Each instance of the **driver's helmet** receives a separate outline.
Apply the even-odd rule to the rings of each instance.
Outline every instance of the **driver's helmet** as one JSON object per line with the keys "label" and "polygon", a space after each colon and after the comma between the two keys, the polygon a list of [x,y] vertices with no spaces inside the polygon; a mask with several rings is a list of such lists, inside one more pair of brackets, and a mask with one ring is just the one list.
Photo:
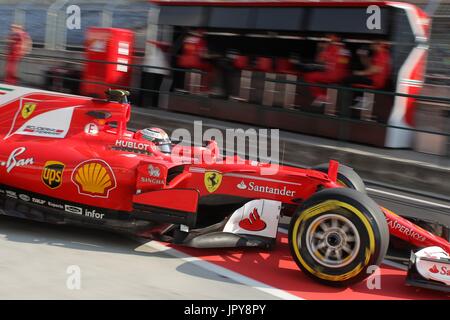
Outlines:
{"label": "driver's helmet", "polygon": [[138,137],[152,142],[158,147],[161,152],[166,153],[170,153],[171,151],[171,141],[168,135],[163,129],[153,127],[155,128],[146,128],[138,131],[137,134]]}

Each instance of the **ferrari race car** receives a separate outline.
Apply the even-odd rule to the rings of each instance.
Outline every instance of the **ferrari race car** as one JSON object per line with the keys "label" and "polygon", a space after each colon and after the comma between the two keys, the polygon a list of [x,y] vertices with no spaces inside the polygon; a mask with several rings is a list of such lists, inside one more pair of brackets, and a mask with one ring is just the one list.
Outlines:
{"label": "ferrari race car", "polygon": [[200,248],[231,247],[254,247],[269,248],[274,245],[281,216],[291,216],[288,238],[293,258],[301,270],[314,279],[328,285],[347,286],[368,277],[367,267],[381,264],[385,256],[391,237],[405,241],[415,250],[423,249],[412,255],[410,283],[442,288],[450,283],[449,262],[450,244],[445,240],[380,206],[366,195],[363,180],[351,169],[334,161],[311,169],[279,165],[274,175],[263,174],[270,164],[247,160],[239,157],[222,155],[215,140],[200,146],[183,143],[173,143],[162,129],[154,128],[135,131],[127,129],[131,108],[125,91],[109,90],[107,99],[103,100],[11,86],[2,86],[0,98],[0,212],[7,215],[60,224],[75,224],[104,228],[182,245]]}

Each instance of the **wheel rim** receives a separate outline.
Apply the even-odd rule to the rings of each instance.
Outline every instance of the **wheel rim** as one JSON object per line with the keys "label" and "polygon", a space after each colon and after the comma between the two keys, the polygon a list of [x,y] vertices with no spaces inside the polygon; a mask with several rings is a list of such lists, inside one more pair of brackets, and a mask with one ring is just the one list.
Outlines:
{"label": "wheel rim", "polygon": [[326,267],[333,268],[341,268],[351,263],[356,257],[359,251],[360,245],[360,239],[359,234],[354,224],[347,218],[339,214],[334,214],[330,213],[319,217],[312,221],[307,230],[306,235],[306,245],[309,253],[317,263]]}

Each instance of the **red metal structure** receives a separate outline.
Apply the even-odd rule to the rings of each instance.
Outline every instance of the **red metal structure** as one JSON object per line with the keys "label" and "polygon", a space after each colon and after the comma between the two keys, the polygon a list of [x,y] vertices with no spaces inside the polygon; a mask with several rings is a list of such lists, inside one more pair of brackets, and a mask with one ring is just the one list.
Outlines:
{"label": "red metal structure", "polygon": [[83,95],[99,97],[105,98],[104,92],[109,86],[125,87],[131,85],[131,79],[132,71],[128,64],[132,64],[134,41],[134,32],[130,30],[114,28],[104,28],[92,27],[87,30],[85,45],[86,57],[89,61],[84,65],[83,80],[80,91]]}

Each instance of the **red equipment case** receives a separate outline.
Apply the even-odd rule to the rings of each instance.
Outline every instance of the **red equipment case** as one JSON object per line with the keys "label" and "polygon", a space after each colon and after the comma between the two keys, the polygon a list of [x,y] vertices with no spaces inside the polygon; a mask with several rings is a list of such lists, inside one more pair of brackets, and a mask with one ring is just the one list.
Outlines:
{"label": "red equipment case", "polygon": [[86,55],[86,59],[90,61],[85,63],[82,79],[81,89],[81,94],[101,98],[105,97],[105,91],[109,88],[117,88],[128,87],[131,83],[131,67],[117,63],[132,64],[132,50],[134,43],[134,32],[126,29],[90,27],[87,32],[85,41]]}

